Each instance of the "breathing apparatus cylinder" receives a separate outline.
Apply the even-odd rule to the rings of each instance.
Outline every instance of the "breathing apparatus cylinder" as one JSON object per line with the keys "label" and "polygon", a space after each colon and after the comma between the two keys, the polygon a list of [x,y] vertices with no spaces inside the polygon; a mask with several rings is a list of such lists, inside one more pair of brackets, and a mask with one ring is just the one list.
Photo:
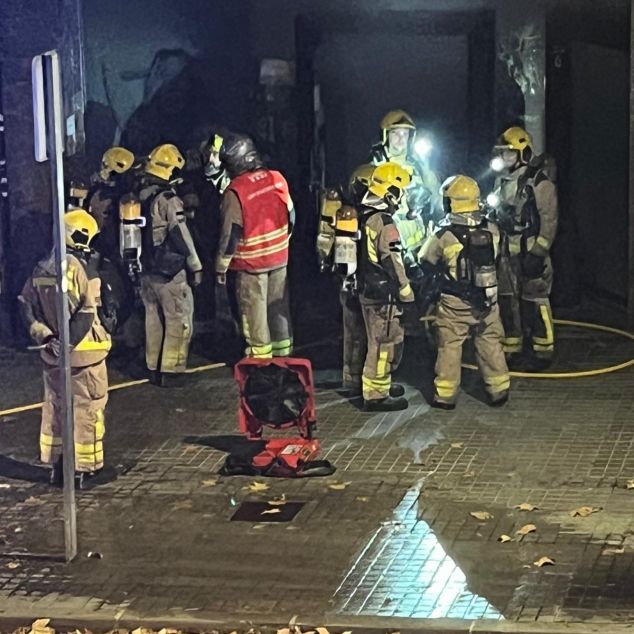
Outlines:
{"label": "breathing apparatus cylinder", "polygon": [[142,246],[142,231],[146,224],[146,220],[142,213],[141,203],[134,195],[130,194],[122,198],[119,205],[120,231],[120,255],[127,267],[129,276],[135,281],[137,275],[141,272],[142,268],[141,262]]}
{"label": "breathing apparatus cylinder", "polygon": [[345,205],[340,207],[336,214],[334,263],[336,271],[345,277],[350,277],[356,274],[358,258],[357,248],[360,235],[359,228],[358,213],[355,207]]}

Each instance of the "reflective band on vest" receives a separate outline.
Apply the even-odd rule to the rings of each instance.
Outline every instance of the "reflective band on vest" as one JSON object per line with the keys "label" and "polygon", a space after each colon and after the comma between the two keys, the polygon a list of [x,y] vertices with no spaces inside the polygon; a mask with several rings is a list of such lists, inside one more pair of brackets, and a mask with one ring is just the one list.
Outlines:
{"label": "reflective band on vest", "polygon": [[228,188],[238,196],[242,208],[243,224],[243,236],[238,245],[230,266],[231,270],[239,270],[251,272],[257,272],[275,269],[286,265],[288,261],[289,225],[289,207],[290,197],[287,182],[279,172],[266,170],[244,173],[232,180]]}

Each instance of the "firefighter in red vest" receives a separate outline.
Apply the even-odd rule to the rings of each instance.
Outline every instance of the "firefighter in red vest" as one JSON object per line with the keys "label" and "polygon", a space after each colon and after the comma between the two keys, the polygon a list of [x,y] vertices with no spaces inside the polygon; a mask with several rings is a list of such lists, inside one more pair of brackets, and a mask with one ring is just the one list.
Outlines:
{"label": "firefighter in red vest", "polygon": [[294,208],[286,180],[279,172],[266,169],[252,140],[247,135],[233,134],[224,139],[220,152],[220,158],[231,180],[223,195],[221,206],[222,228],[216,264],[217,282],[225,285],[227,270],[236,271],[236,288],[242,331],[246,341],[246,356],[258,358],[290,356],[293,344],[290,316],[287,271],[289,239],[294,221]]}

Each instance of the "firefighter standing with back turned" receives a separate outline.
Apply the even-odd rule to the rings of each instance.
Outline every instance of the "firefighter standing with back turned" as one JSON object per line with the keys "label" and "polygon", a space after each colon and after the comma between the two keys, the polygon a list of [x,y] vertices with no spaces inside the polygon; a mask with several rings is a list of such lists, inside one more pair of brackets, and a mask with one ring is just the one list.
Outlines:
{"label": "firefighter standing with back turned", "polygon": [[252,140],[247,135],[233,134],[223,139],[219,157],[231,180],[224,192],[221,204],[222,227],[216,266],[218,284],[226,284],[227,270],[236,271],[236,289],[243,335],[246,341],[246,356],[262,358],[291,356],[293,343],[290,314],[287,270],[290,236],[294,221],[294,208],[286,180],[281,173],[265,168]]}
{"label": "firefighter standing with back turned", "polygon": [[174,191],[171,182],[175,177],[175,172],[184,166],[184,159],[175,145],[165,144],[154,149],[150,154],[140,188],[139,196],[146,225],[143,231],[141,294],[145,308],[146,344],[146,363],[153,382],[162,387],[180,386],[186,369],[189,347],[193,332],[193,295],[188,282],[187,273],[191,274],[191,282],[195,287],[202,282],[202,266],[186,223],[183,203]]}
{"label": "firefighter standing with back turned", "polygon": [[[74,209],[66,213],[64,220],[66,229],[68,298],[70,320],[69,327],[71,354],[71,387],[73,400],[76,486],[82,489],[87,479],[102,469],[104,465],[105,408],[108,398],[108,378],[105,360],[111,345],[110,338],[100,321],[97,312],[100,301],[100,283],[98,275],[89,279],[86,264],[90,257],[90,242],[98,232],[97,222],[83,209]],[[64,373],[59,367],[60,344],[56,304],[56,271],[54,251],[49,256],[37,264],[31,277],[27,280],[19,298],[31,337],[42,349],[44,395],[40,435],[40,453],[42,462],[52,465],[51,484],[61,485],[63,477],[62,456],[62,421],[59,417],[59,406]]]}
{"label": "firefighter standing with back turned", "polygon": [[462,174],[448,178],[443,184],[441,190],[447,215],[434,235],[425,242],[421,254],[422,262],[444,269],[445,277],[436,311],[438,350],[433,406],[442,409],[454,409],[460,385],[462,352],[463,344],[473,329],[477,363],[482,374],[491,405],[503,405],[508,398],[510,380],[502,346],[503,331],[498,307],[496,264],[499,253],[500,234],[496,226],[485,218],[480,209],[480,191],[476,181]]}
{"label": "firefighter standing with back turned", "polygon": [[534,156],[531,135],[521,127],[510,127],[498,139],[494,150],[502,162],[503,172],[496,180],[494,217],[502,229],[504,237],[504,248],[500,266],[500,308],[505,331],[504,348],[506,354],[515,356],[523,353],[524,335],[531,338],[527,370],[549,365],[554,352],[554,327],[549,297],[552,285],[553,269],[550,254],[557,230],[558,218],[557,190],[549,171],[549,162],[546,156]]}
{"label": "firefighter standing with back turned", "polygon": [[391,390],[391,376],[401,360],[404,334],[398,317],[413,319],[414,295],[406,275],[402,259],[400,237],[392,216],[410,180],[410,175],[405,169],[395,163],[386,163],[374,168],[367,191],[359,207],[361,231],[359,250],[359,299],[367,336],[367,351],[362,376],[362,390],[365,411],[393,411],[406,409],[408,405],[402,386],[394,386],[398,391]]}

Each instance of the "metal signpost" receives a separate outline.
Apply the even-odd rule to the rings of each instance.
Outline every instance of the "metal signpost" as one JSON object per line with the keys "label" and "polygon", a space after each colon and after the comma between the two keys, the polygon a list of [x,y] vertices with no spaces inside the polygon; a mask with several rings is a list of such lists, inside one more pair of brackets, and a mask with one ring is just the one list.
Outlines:
{"label": "metal signpost", "polygon": [[59,331],[60,349],[59,367],[61,378],[62,397],[59,403],[59,414],[62,422],[63,477],[65,557],[67,562],[73,560],[77,553],[77,535],[74,469],[75,462],[74,441],[74,428],[69,337],[69,318],[67,264],[65,238],[64,213],[63,144],[61,77],[58,51],[49,51],[33,59],[32,68],[35,135],[35,153],[37,161],[50,160],[55,257],[57,282],[57,318]]}

